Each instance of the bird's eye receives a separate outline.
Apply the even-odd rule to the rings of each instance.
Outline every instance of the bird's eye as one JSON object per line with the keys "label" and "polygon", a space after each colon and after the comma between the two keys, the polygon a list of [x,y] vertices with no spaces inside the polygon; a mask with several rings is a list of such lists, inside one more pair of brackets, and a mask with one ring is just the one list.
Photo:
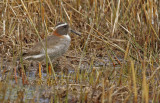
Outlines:
{"label": "bird's eye", "polygon": [[64,26],[64,28],[67,28],[67,26]]}

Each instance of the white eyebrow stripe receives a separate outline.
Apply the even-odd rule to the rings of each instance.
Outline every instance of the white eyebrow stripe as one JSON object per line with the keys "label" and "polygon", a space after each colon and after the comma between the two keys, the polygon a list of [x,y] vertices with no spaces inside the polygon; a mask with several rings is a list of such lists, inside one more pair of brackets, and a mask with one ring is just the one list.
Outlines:
{"label": "white eyebrow stripe", "polygon": [[62,24],[61,24],[55,27],[55,29],[56,29],[62,26],[69,25],[66,23]]}

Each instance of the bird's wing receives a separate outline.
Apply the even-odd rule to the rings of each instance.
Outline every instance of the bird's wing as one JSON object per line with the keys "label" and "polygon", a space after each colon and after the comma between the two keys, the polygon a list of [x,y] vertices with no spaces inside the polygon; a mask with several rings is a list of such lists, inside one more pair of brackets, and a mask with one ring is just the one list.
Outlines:
{"label": "bird's wing", "polygon": [[[50,36],[49,36],[45,39],[41,41],[43,42],[39,42],[37,43],[31,48],[26,52],[25,52],[21,55],[24,57],[28,56],[32,56],[36,55],[41,54],[43,50],[43,46],[42,43],[43,43],[45,47],[49,48],[50,47],[50,43],[52,44],[52,47],[60,42],[59,37],[52,35]],[[49,42],[47,41],[51,41]]]}
{"label": "bird's wing", "polygon": [[23,57],[30,56],[37,55],[41,53],[42,45],[42,44],[43,43],[39,42],[37,43],[31,48],[27,51],[25,51],[22,55]]}

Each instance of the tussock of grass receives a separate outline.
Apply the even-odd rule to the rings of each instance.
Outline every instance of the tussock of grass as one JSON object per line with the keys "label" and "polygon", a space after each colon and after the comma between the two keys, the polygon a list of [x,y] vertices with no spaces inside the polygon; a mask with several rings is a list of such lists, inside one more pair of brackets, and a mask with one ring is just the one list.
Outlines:
{"label": "tussock of grass", "polygon": [[[5,0],[0,2],[0,31],[0,67],[1,71],[0,75],[1,79],[0,84],[0,102],[45,102],[43,101],[52,102],[93,102],[95,103],[100,102],[104,103],[119,102],[159,102],[160,93],[159,89],[160,83],[159,84],[160,58],[160,25],[160,14],[159,9],[160,5],[159,1],[148,0],[142,1],[130,0],[126,1],[114,0],[83,0],[85,1],[77,0],[74,1],[70,0],[61,0],[57,1],[53,0],[37,0],[39,1],[31,0],[27,1],[21,0]],[[32,66],[28,63],[29,66],[25,69],[27,72],[20,77],[20,74],[16,74],[17,70],[16,58],[20,53],[29,48],[35,43],[43,39],[53,31],[48,28],[54,27],[57,22],[68,22],[72,28],[82,33],[82,37],[78,37],[71,34],[72,40],[70,48],[64,57],[60,58],[59,63],[61,70],[55,73],[53,71],[53,76],[44,76],[43,74],[41,80],[36,76],[30,76],[33,72],[39,66]],[[55,71],[59,68],[53,65]]]}

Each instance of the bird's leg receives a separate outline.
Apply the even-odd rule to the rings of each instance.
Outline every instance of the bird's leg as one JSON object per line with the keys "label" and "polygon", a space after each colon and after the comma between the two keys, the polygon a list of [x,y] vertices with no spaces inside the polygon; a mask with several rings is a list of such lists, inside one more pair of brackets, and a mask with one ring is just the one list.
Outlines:
{"label": "bird's leg", "polygon": [[41,62],[39,62],[39,77],[41,78],[42,77],[41,68]]}
{"label": "bird's leg", "polygon": [[52,72],[50,62],[48,65],[48,70],[50,76]]}
{"label": "bird's leg", "polygon": [[15,83],[18,84],[17,75],[16,68],[15,66],[14,71]]}

